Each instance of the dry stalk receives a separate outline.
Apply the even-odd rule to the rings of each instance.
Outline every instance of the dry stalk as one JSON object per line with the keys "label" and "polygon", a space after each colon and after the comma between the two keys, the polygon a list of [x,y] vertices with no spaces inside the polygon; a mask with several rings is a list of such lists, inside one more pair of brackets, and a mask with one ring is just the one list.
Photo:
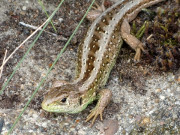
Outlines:
{"label": "dry stalk", "polygon": [[6,56],[7,54],[7,50],[5,50],[5,52],[3,60],[0,71],[0,80],[2,75],[4,65],[5,65]]}

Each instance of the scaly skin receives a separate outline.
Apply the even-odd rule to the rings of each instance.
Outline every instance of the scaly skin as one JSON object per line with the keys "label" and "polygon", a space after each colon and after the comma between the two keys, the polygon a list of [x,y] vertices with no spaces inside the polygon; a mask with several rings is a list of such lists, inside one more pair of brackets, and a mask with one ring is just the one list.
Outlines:
{"label": "scaly skin", "polygon": [[102,88],[105,84],[109,76],[110,71],[114,65],[119,52],[123,42],[123,40],[126,42],[136,51],[135,60],[140,60],[141,51],[144,51],[142,43],[136,38],[130,34],[130,29],[129,22],[133,20],[140,11],[141,9],[152,5],[162,1],[163,0],[120,0],[111,7],[106,10],[94,21],[89,29],[85,38],[83,42],[79,45],[78,54],[76,78],[73,82],[70,83],[62,81],[57,82],[47,95],[46,95],[42,104],[42,108],[48,112],[69,113],[76,113],[80,112],[86,108],[88,104],[97,99],[98,99],[97,105],[91,112],[86,121],[88,121],[93,118],[92,125],[99,114],[101,119],[102,121],[102,112],[109,102],[112,96],[111,91],[106,89],[104,89],[99,92],[99,88]]}

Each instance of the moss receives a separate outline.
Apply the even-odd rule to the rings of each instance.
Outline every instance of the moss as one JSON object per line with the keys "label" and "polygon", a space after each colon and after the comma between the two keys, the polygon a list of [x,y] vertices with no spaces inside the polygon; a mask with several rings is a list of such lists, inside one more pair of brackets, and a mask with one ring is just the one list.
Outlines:
{"label": "moss", "polygon": [[[152,14],[148,14],[150,13],[149,9],[147,15],[143,15],[149,17],[144,17],[140,23],[141,24],[135,24],[133,21],[132,32],[132,33],[136,33],[136,37],[140,38],[142,36],[142,32],[144,33],[143,37],[144,43],[145,41],[146,47],[145,45],[146,53],[144,59],[146,60],[158,69],[165,71],[173,70],[177,70],[180,66],[180,5],[175,2],[169,1],[169,3],[164,3],[166,4],[162,7],[157,8],[157,15],[152,20]],[[149,24],[147,25],[143,24],[144,20],[143,19],[145,18],[149,18],[149,21],[145,24]],[[137,29],[136,25],[137,25],[141,26],[140,30],[139,28],[140,34],[137,35]],[[170,2],[171,6],[167,6]],[[175,8],[170,8],[170,7],[174,7]],[[143,12],[147,12],[146,10]]]}

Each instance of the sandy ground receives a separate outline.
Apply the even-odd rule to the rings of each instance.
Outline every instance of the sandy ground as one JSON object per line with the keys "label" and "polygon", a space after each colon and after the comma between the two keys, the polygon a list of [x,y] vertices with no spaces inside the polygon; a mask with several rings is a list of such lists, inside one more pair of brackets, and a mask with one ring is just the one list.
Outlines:
{"label": "sandy ground", "polygon": [[[13,131],[13,135],[50,135],[48,134],[59,135],[67,134],[74,135],[103,134],[110,135],[117,130],[116,134],[180,134],[180,85],[179,87],[180,70],[165,72],[154,70],[153,66],[145,62],[137,63],[133,62],[134,51],[127,47],[123,47],[116,64],[105,87],[111,89],[113,94],[113,98],[105,110],[103,115],[104,121],[102,122],[97,118],[95,125],[90,129],[89,124],[84,122],[89,112],[96,104],[89,105],[85,110],[78,114],[50,114],[43,111],[40,105],[43,99],[43,97],[51,86],[53,81],[60,80],[72,81],[75,74],[75,65],[77,49],[78,45],[86,32],[92,22],[85,20],[62,56],[49,75],[47,79],[34,98]],[[55,59],[57,55],[63,47],[66,41],[58,40],[60,38],[44,32],[30,52],[0,97],[0,133],[5,135],[12,125],[24,106]],[[6,49],[9,55],[33,30],[20,25],[19,22],[22,22],[36,26],[41,25],[47,18],[36,0],[27,0],[23,1],[17,0],[0,0],[0,61],[1,63]],[[80,0],[67,0],[62,6],[53,19],[54,24],[59,34],[65,38],[69,38],[91,2]],[[0,81],[0,87],[6,81],[19,61],[22,57],[32,42],[34,37],[22,47],[15,54],[8,62],[5,66],[2,77]],[[57,7],[58,1],[45,0],[44,4],[49,14]],[[46,31],[54,32],[50,24]],[[163,6],[162,2],[151,9],[155,10],[159,6]]]}

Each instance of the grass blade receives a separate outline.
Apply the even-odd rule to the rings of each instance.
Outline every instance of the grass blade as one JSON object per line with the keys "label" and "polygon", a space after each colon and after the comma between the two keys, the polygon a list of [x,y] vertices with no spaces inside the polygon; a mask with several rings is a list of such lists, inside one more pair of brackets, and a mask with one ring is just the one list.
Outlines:
{"label": "grass blade", "polygon": [[[38,2],[42,8],[45,13],[48,19],[49,17],[49,16],[41,0],[38,0]],[[52,19],[50,22],[55,32],[57,33],[57,31],[52,21]]]}
{"label": "grass blade", "polygon": [[[36,41],[37,41],[39,37],[42,33],[43,31],[47,26],[49,22],[55,14],[64,1],[65,0],[62,0],[58,6],[52,14],[47,21],[47,22],[41,31],[40,31],[38,35],[30,46],[26,53],[25,54],[16,67],[13,72],[8,79],[0,92],[0,94],[2,94],[4,89],[5,89],[7,85],[12,78],[15,73],[20,66],[20,65],[26,57],[34,45]],[[9,135],[12,131],[19,120],[21,116],[24,112],[26,109],[28,104],[29,104],[33,97],[34,97],[35,93],[34,92],[32,96],[31,96],[32,98],[30,98],[31,100],[28,101],[23,109],[23,110],[19,115],[18,117],[13,124],[13,125],[8,132],[7,135]]]}
{"label": "grass blade", "polygon": [[[64,47],[57,56],[56,60],[54,61],[52,65],[48,70],[44,78],[42,79],[38,85],[38,87],[37,87],[28,101],[25,105],[25,106],[22,111],[16,119],[13,125],[10,130],[9,130],[7,135],[9,135],[12,131],[21,117],[23,113],[24,113],[32,99],[33,99],[35,95],[43,83],[46,79],[48,75],[61,56],[64,51],[68,45],[75,34],[79,28],[81,24],[85,18],[90,9],[95,1],[96,0],[93,0],[90,6],[89,7],[81,20],[78,25],[73,32],[69,39],[66,43]],[[48,23],[43,27],[42,31],[43,30],[44,30]],[[59,8],[57,8],[53,13],[51,16],[55,14],[55,11]],[[42,32],[43,31],[39,32],[42,33]],[[21,60],[19,63],[21,62],[22,64]],[[61,2],[62,4],[62,1]]]}

